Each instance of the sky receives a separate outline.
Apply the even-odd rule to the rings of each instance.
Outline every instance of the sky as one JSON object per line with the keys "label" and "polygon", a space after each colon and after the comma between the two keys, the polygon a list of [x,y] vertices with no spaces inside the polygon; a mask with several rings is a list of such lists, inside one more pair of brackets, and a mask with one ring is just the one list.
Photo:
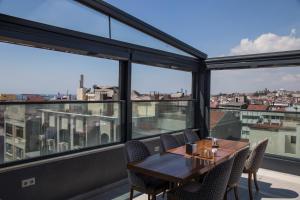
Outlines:
{"label": "sky", "polygon": [[[237,55],[300,49],[300,0],[295,0],[284,1],[280,0],[254,0],[250,1],[242,0],[202,0],[177,1],[171,0],[106,0],[111,4],[148,23],[206,53],[210,57]],[[0,82],[0,92],[37,93],[54,93],[67,91],[75,92],[77,87],[80,73],[85,74],[87,88],[95,84],[107,85],[111,84],[116,85],[118,78],[117,64],[113,61],[81,56],[35,49],[0,43],[0,61],[1,75]],[[0,12],[36,21],[107,37],[107,18],[70,0],[0,0]],[[216,71],[212,72],[212,82],[211,87],[212,93],[243,91],[248,92],[265,88],[299,90],[300,80],[300,67],[292,68],[283,67],[271,69]],[[187,73],[172,72],[168,70],[143,66],[137,66],[133,70],[133,88],[142,92],[148,92],[156,89],[162,92],[174,92],[182,89],[190,91],[191,83],[191,74]],[[131,39],[131,42],[139,42],[140,38],[145,39],[144,35],[134,38],[129,38],[130,34],[125,34],[126,29],[115,37],[121,39]],[[25,73],[27,79],[21,80]],[[119,31],[118,26],[114,30]]]}

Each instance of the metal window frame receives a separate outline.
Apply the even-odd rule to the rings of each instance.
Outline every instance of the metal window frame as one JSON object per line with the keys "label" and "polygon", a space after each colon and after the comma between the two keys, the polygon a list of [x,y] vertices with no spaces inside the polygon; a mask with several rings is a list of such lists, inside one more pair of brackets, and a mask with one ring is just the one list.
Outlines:
{"label": "metal window frame", "polygon": [[245,55],[234,56],[220,57],[210,58],[206,59],[206,64],[208,69],[211,70],[216,70],[239,69],[249,69],[256,68],[279,67],[300,66],[300,50],[295,50],[293,51],[276,52],[268,53],[257,54]]}
{"label": "metal window frame", "polygon": [[[101,11],[119,20],[171,45],[197,57],[195,58],[181,55],[141,46],[80,32],[31,21],[7,15],[0,14],[0,42],[6,42],[14,44],[64,52],[87,56],[111,59],[119,61],[119,86],[120,92],[119,101],[104,101],[105,102],[119,102],[121,106],[120,114],[121,120],[120,126],[121,136],[121,142],[104,145],[89,147],[83,149],[64,152],[28,159],[1,164],[0,168],[57,157],[70,154],[87,151],[117,144],[121,144],[131,139],[132,125],[132,114],[130,94],[131,94],[131,64],[134,62],[158,67],[167,68],[184,71],[188,71],[194,74],[203,73],[206,64],[203,61],[207,55],[199,51],[145,23],[102,1],[94,1],[78,0],[78,2],[89,3],[97,3],[97,6],[101,5]],[[5,102],[0,105],[33,104],[50,104],[53,102],[27,102]],[[193,74],[192,88],[201,88],[197,85],[204,83],[196,80]],[[59,102],[62,103],[91,103],[87,101],[79,101],[69,102]],[[200,95],[194,95],[197,91],[193,90],[193,96],[199,102]],[[200,115],[201,106],[193,116]],[[143,139],[159,136],[155,135],[139,139]],[[103,101],[97,101],[92,103],[103,103]],[[183,130],[178,130],[170,133],[179,132]]]}
{"label": "metal window frame", "polygon": [[193,82],[192,87],[193,93],[192,91],[193,98],[197,100],[195,107],[194,124],[194,128],[199,130],[198,132],[199,136],[204,137],[205,137],[209,136],[210,116],[210,87],[211,71],[208,69],[202,69],[201,71],[197,73],[193,73]]}
{"label": "metal window frame", "polygon": [[133,16],[119,9],[104,1],[100,0],[75,0],[78,2],[98,11],[116,19],[128,25],[149,35],[170,45],[183,51],[196,57],[200,59],[204,59],[208,58],[206,54],[191,46],[162,31],[149,24],[144,22]]}
{"label": "metal window frame", "polygon": [[131,139],[132,123],[132,112],[130,100],[131,100],[131,78],[132,66],[131,61],[120,61],[119,74],[119,80],[120,96],[120,100],[124,102],[122,105],[121,114],[121,141],[124,143],[129,140]]}
{"label": "metal window frame", "polygon": [[[237,70],[248,69],[271,68],[295,67],[300,67],[300,50],[294,50],[292,51],[276,52],[256,54],[244,55],[233,56],[221,57],[210,58],[205,61],[206,62],[207,70],[211,71],[220,70]],[[300,162],[300,158],[294,158],[282,156],[281,155],[269,154],[267,152],[266,157],[277,158],[288,161],[291,160],[296,162]],[[271,112],[282,113],[277,111],[262,111],[265,112]],[[235,110],[243,111],[244,110],[238,109],[230,109]],[[296,114],[299,112],[291,112],[291,114]],[[209,96],[210,99],[210,93]],[[226,108],[223,109],[226,110]]]}
{"label": "metal window frame", "polygon": [[89,56],[119,60],[131,60],[138,63],[143,62],[148,63],[154,66],[169,68],[175,67],[179,70],[190,71],[199,71],[199,59],[188,57],[156,49],[119,41],[103,37],[80,32],[58,27],[31,21],[23,19],[2,14],[0,14],[0,41],[30,46],[38,48],[42,48],[59,51]]}

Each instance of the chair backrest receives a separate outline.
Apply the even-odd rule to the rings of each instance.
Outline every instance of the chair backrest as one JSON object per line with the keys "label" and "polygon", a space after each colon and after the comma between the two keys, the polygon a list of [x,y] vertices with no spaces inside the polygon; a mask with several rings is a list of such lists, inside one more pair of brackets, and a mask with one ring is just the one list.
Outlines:
{"label": "chair backrest", "polygon": [[161,151],[164,152],[165,152],[170,149],[175,148],[180,146],[179,142],[177,140],[173,135],[167,134],[162,134],[160,137]]}
{"label": "chair backrest", "polygon": [[150,153],[146,145],[141,142],[136,140],[134,140],[126,142],[125,147],[125,158],[127,163],[126,164],[130,162],[134,162],[143,160],[149,156],[150,156]]}
{"label": "chair backrest", "polygon": [[251,172],[256,172],[260,167],[263,160],[264,154],[268,143],[268,139],[265,139],[257,144],[252,151],[248,159],[246,160],[245,165],[246,170],[253,171]]}
{"label": "chair backrest", "polygon": [[[150,156],[150,153],[146,145],[139,141],[134,140],[126,142],[124,150],[126,163],[127,164],[130,162],[135,162],[143,160]],[[146,187],[146,183],[145,178],[143,175],[137,174],[127,169],[129,181],[131,185],[133,185],[145,188]]]}
{"label": "chair backrest", "polygon": [[234,159],[234,161],[231,172],[230,177],[228,182],[228,186],[232,186],[239,183],[241,175],[243,171],[244,166],[249,154],[249,147],[244,147],[246,148],[241,149],[236,155]]}
{"label": "chair backrest", "polygon": [[201,199],[210,200],[223,200],[227,186],[230,175],[234,160],[234,156],[230,156],[232,157],[222,163],[213,168],[205,177],[203,181],[202,186],[198,194],[201,198]]}
{"label": "chair backrest", "polygon": [[201,139],[199,137],[197,134],[198,133],[193,132],[193,130],[191,129],[187,129],[185,130],[184,131],[184,137],[185,143],[193,143]]}

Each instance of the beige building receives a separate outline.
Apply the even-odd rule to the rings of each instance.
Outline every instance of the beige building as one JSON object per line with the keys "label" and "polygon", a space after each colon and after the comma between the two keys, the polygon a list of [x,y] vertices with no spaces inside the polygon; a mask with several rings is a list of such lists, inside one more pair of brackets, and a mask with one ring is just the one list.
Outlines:
{"label": "beige building", "polygon": [[295,123],[292,123],[288,122],[289,126],[279,127],[270,127],[254,126],[249,128],[249,133],[248,140],[249,138],[251,144],[254,145],[258,143],[260,141],[268,137],[269,141],[266,152],[271,154],[289,157],[300,158],[300,126]]}
{"label": "beige building", "polygon": [[17,96],[14,94],[0,94],[0,101],[13,101],[17,100]]}
{"label": "beige building", "polygon": [[264,112],[242,111],[241,114],[241,121],[243,125],[241,134],[243,138],[249,139],[251,144],[254,145],[264,139],[268,137],[269,141],[266,152],[272,154],[276,155],[289,157],[300,158],[300,127],[299,118],[296,114],[277,112]]}
{"label": "beige building", "polygon": [[43,134],[43,128],[41,122],[41,117],[40,108],[58,110],[63,105],[51,104],[31,104],[29,105],[14,105],[6,106],[4,113],[4,132],[5,136],[4,145],[4,159],[8,161],[30,158],[42,155],[41,154],[40,144],[40,139]]}
{"label": "beige building", "polygon": [[86,88],[77,88],[77,100],[81,101],[85,101],[88,100],[86,94]]}

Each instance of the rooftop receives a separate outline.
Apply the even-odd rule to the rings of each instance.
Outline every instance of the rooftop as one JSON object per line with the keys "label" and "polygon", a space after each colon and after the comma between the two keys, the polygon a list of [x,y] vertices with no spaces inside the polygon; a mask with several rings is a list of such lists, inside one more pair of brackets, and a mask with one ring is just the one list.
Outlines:
{"label": "rooftop", "polygon": [[[134,170],[132,166],[147,162],[149,168],[143,168],[146,175],[177,183],[208,172],[227,160],[239,150],[247,146],[253,147],[265,138],[270,139],[257,175],[261,191],[255,193],[255,199],[300,199],[300,135],[299,88],[294,88],[300,77],[297,71],[289,69],[300,65],[300,40],[293,29],[289,35],[264,34],[255,39],[244,39],[225,56],[210,58],[202,51],[104,1],[97,0],[33,1],[20,1],[0,0],[0,133],[0,200],[28,199],[49,200],[63,199],[80,200],[127,200],[129,195],[128,169]],[[221,25],[220,20],[225,23],[221,10],[232,3],[220,3],[212,9],[204,9],[200,13],[197,4],[205,8],[206,2],[185,4],[197,13],[213,14],[214,23],[211,27],[207,17],[196,19],[193,15],[188,21],[183,19],[191,13],[180,7],[179,19],[172,19],[174,23],[167,22],[179,31],[176,35],[196,33],[195,24],[203,31]],[[150,158],[127,164],[124,154],[125,144],[133,140],[141,141],[150,152]],[[190,155],[187,150],[191,142],[184,136],[185,130],[191,130],[203,145],[197,154]],[[163,134],[173,135],[179,146],[171,152],[162,153],[162,143],[159,137]],[[272,82],[272,87],[282,88],[285,81],[293,90],[284,89],[271,91],[261,88],[255,92],[250,92],[257,83],[264,84]],[[240,185],[241,199],[248,199],[247,177],[242,175]],[[208,137],[215,137],[225,144],[212,156],[215,149]],[[230,92],[213,95],[215,85],[220,84],[228,87]],[[226,31],[238,29],[225,26],[220,39],[233,34]],[[266,74],[266,70],[282,68],[290,70],[289,74],[272,71]],[[254,3],[249,15],[256,18],[259,12]],[[279,49],[267,51],[251,51],[258,48],[269,49],[269,43]],[[190,31],[178,25],[180,21],[193,26]],[[136,193],[135,199],[148,199],[143,193]],[[238,56],[235,52],[248,52],[252,54]],[[211,152],[209,158],[198,153]],[[172,2],[167,8],[182,4]],[[249,90],[242,91],[242,85],[247,85]],[[150,14],[157,17],[149,5]],[[291,10],[299,7],[287,5]],[[294,19],[300,14],[296,9]],[[213,49],[223,49],[220,44]],[[267,44],[259,44],[267,38]],[[200,46],[207,47],[204,40]],[[209,31],[209,36],[218,32]],[[234,199],[231,192],[228,199]],[[164,156],[165,162],[158,159]],[[206,36],[201,34],[205,41]]]}

